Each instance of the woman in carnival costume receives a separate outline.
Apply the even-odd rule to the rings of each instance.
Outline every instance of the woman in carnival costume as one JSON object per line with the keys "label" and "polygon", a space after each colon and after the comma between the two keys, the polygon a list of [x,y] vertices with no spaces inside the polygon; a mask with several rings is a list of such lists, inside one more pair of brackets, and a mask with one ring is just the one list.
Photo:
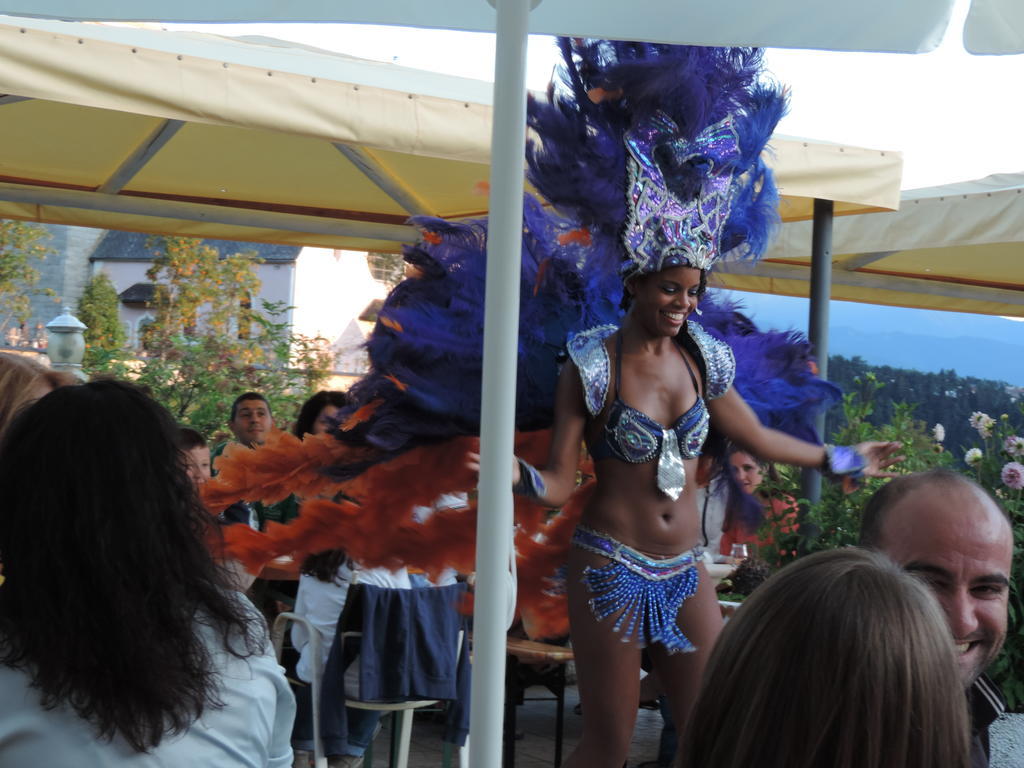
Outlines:
{"label": "woman in carnival costume", "polygon": [[[713,75],[702,82],[658,83],[660,70],[646,66],[678,48],[578,44],[574,52],[580,61],[581,85],[596,108],[594,124],[629,123],[622,136],[625,163],[624,226],[621,231],[623,303],[627,310],[620,323],[599,325],[571,336],[556,395],[553,436],[547,465],[539,470],[518,459],[515,490],[554,508],[563,505],[574,491],[580,441],[586,441],[598,481],[573,535],[567,574],[569,614],[584,719],[582,740],[565,766],[621,766],[629,749],[639,692],[640,647],[646,647],[666,688],[679,732],[683,731],[706,661],[722,624],[714,590],[701,563],[700,526],[692,477],[711,423],[720,434],[768,459],[839,473],[879,473],[896,446],[886,443],[828,449],[763,425],[732,384],[736,365],[732,349],[695,322],[710,270],[722,253],[746,245],[750,251],[777,202],[759,154],[783,108],[783,95],[757,82],[759,54],[748,50],[696,51],[691,78]],[[539,170],[562,159],[549,128],[530,160],[536,185]],[[538,183],[539,190],[558,207],[567,207],[559,191]],[[658,99],[630,98],[643,90],[660,94]],[[614,54],[618,67],[599,66]],[[643,50],[647,56],[627,59],[632,50]],[[689,98],[672,98],[687,89]]]}
{"label": "woman in carnival costume", "polygon": [[[552,636],[560,628],[566,600],[543,588],[568,556],[568,605],[584,715],[584,737],[567,766],[621,766],[629,749],[638,698],[640,647],[649,646],[682,733],[708,652],[722,624],[713,591],[698,560],[699,522],[694,497],[696,464],[710,427],[764,458],[848,475],[881,474],[896,446],[888,443],[829,448],[816,444],[810,417],[836,399],[835,388],[813,377],[806,341],[791,334],[762,334],[732,308],[704,299],[708,270],[722,254],[760,255],[777,219],[777,193],[760,153],[785,107],[778,88],[760,83],[761,59],[758,51],[562,39],[564,67],[546,102],[531,102],[529,120],[537,140],[528,149],[529,179],[554,210],[525,197],[520,338],[517,390],[516,540],[521,612],[536,636]],[[266,532],[228,531],[234,553],[253,565],[283,552],[343,547],[368,566],[409,564],[434,573],[447,565],[472,570],[475,509],[439,514],[419,525],[410,511],[446,492],[472,489],[476,475],[462,461],[478,432],[486,221],[450,222],[419,217],[423,240],[404,254],[415,273],[389,295],[367,344],[372,371],[353,387],[333,439],[294,441],[280,435],[256,451],[234,451],[206,495],[212,507],[240,497],[273,500],[294,491],[307,498],[298,521]],[[586,439],[597,480],[577,489],[580,443]],[[328,488],[344,490],[358,505],[314,499]],[[566,505],[549,521],[545,509]]]}

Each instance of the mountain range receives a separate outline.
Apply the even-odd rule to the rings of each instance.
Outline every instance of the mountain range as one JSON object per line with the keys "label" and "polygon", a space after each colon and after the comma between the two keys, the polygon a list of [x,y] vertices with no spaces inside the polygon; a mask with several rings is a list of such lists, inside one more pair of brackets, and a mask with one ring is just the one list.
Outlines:
{"label": "mountain range", "polygon": [[[927,372],[954,369],[958,375],[1003,381],[1015,386],[1024,386],[1024,322],[998,317],[832,301],[830,305],[829,354],[850,358],[858,356],[873,365],[885,365]],[[719,290],[715,292],[740,303],[760,328],[807,330],[809,301],[799,298]]]}

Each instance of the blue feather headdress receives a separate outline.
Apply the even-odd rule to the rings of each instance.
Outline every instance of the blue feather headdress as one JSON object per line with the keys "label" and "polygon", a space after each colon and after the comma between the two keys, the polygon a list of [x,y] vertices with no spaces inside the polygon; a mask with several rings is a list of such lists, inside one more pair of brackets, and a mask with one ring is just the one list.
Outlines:
{"label": "blue feather headdress", "polygon": [[615,253],[623,278],[679,265],[707,269],[724,253],[756,258],[766,249],[777,221],[778,194],[761,154],[787,103],[780,87],[762,81],[761,53],[746,48],[706,48],[592,40],[562,40],[561,82],[549,91],[547,103],[531,102],[530,124],[539,138],[527,149],[531,183],[557,210],[594,234],[595,248]]}
{"label": "blue feather headdress", "polygon": [[[526,195],[524,205],[516,427],[523,432],[551,425],[555,385],[568,336],[590,327],[620,321],[623,272],[647,271],[684,262],[704,269],[719,253],[758,257],[767,246],[777,219],[777,193],[761,153],[786,104],[780,88],[761,81],[761,54],[753,49],[689,47],[563,38],[560,43],[564,61],[547,99],[531,99],[527,118],[534,137],[527,149],[529,180],[544,199]],[[424,238],[404,252],[417,275],[401,283],[386,300],[367,344],[372,371],[350,389],[351,403],[341,417],[351,425],[337,434],[341,441],[374,449],[379,462],[415,447],[479,431],[487,220],[452,222],[424,217],[414,219]],[[807,435],[812,407],[792,407],[793,402],[827,401],[806,365],[808,344],[780,335],[760,335],[765,350],[792,363],[791,372],[769,376],[751,371],[758,387],[744,387],[742,365],[736,383],[765,423]],[[664,188],[674,201],[685,201],[696,219],[661,222],[667,245],[632,246],[630,163],[660,172],[643,176],[644,186]],[[707,331],[732,343],[731,307],[716,313],[714,300],[702,301]],[[364,463],[332,467],[328,473],[343,480],[364,470]],[[676,244],[667,236],[675,231],[686,235]]]}

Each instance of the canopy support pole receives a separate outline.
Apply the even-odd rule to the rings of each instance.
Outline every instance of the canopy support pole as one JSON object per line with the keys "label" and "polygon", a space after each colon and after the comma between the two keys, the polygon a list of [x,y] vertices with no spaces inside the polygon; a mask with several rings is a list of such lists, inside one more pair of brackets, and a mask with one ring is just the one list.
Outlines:
{"label": "canopy support pole", "polygon": [[521,267],[523,192],[523,162],[526,131],[526,61],[529,0],[496,0],[497,25],[488,240],[485,297],[483,371],[481,411],[481,458],[477,520],[476,581],[474,607],[474,657],[472,685],[470,755],[469,764],[474,768],[501,768],[506,650],[509,554],[512,546],[513,522],[512,478]]}
{"label": "canopy support pole", "polygon": [[349,146],[340,142],[333,142],[333,146],[350,162],[381,190],[412,216],[425,216],[434,214],[416,196],[412,191],[405,187],[395,175],[381,165],[366,148],[355,146]]}
{"label": "canopy support pole", "polygon": [[140,143],[107,180],[96,189],[97,193],[115,195],[122,191],[131,181],[146,165],[177,133],[185,124],[183,120],[169,119],[163,121]]}
{"label": "canopy support pole", "polygon": [[[831,262],[834,201],[815,198],[813,206],[812,255],[810,286],[810,302],[808,326],[808,336],[817,360],[819,377],[828,380],[829,305],[831,290],[832,266]],[[804,468],[802,475],[802,495],[811,503],[819,502],[821,495],[821,473],[816,469]],[[825,413],[820,413],[815,420],[815,428],[820,438],[824,440]],[[804,535],[813,535],[814,531],[804,530]]]}
{"label": "canopy support pole", "polygon": [[[0,201],[25,203],[36,207],[37,215],[20,217],[29,220],[46,221],[38,207],[51,206],[129,214],[160,219],[178,219],[191,222],[214,223],[253,228],[257,230],[250,239],[257,241],[268,231],[277,229],[288,232],[383,240],[399,243],[414,241],[418,234],[414,226],[342,219],[218,205],[141,197],[128,194],[106,194],[82,190],[32,186],[0,182]],[[155,233],[179,234],[165,222],[159,222],[151,231]]]}

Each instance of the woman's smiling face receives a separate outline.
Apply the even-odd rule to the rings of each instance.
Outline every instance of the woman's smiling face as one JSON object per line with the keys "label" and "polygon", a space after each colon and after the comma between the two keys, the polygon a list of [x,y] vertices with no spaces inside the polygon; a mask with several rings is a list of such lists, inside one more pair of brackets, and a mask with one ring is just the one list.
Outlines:
{"label": "woman's smiling face", "polygon": [[689,315],[698,307],[701,290],[701,270],[689,267],[673,267],[657,273],[640,276],[627,283],[626,290],[631,292],[633,299],[630,310],[633,317],[657,335],[674,336],[678,334]]}

